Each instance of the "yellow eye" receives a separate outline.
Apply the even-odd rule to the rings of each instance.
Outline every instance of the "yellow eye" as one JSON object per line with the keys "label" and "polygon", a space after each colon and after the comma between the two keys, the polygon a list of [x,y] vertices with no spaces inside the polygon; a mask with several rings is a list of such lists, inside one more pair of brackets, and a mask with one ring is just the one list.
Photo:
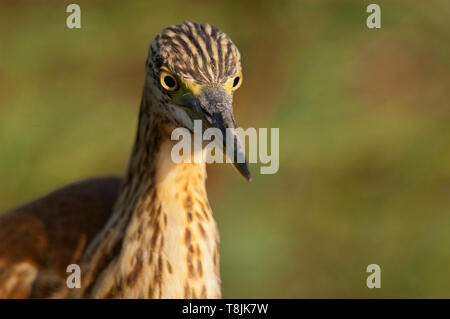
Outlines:
{"label": "yellow eye", "polygon": [[165,71],[162,71],[160,74],[160,81],[161,85],[166,91],[173,92],[177,90],[179,86],[178,87],[178,82],[176,78],[171,74]]}
{"label": "yellow eye", "polygon": [[232,90],[236,90],[237,89],[241,86],[242,80],[242,73],[239,74],[239,75],[234,78],[232,86]]}

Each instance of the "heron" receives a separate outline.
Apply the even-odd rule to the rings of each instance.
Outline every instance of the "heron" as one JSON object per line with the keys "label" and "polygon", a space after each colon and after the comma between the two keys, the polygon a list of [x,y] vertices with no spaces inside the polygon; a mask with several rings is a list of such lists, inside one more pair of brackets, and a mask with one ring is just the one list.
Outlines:
{"label": "heron", "polygon": [[[192,132],[195,120],[200,120],[208,126],[223,131],[237,127],[233,112],[233,94],[241,86],[243,78],[239,51],[228,35],[212,25],[186,22],[166,28],[151,42],[147,59],[144,86],[141,101],[136,136],[124,177],[108,177],[94,178],[71,184],[32,202],[0,215],[0,298],[221,298],[221,287],[219,257],[219,232],[208,200],[205,183],[207,177],[205,161],[176,163],[171,158],[171,151],[174,145],[171,134],[175,128],[183,128]],[[81,270],[81,284],[79,288],[67,288],[67,265],[78,264]],[[232,137],[236,146],[228,153],[224,135],[224,154],[234,159],[244,154],[237,135]],[[239,173],[250,181],[249,163],[245,160],[232,162]]]}

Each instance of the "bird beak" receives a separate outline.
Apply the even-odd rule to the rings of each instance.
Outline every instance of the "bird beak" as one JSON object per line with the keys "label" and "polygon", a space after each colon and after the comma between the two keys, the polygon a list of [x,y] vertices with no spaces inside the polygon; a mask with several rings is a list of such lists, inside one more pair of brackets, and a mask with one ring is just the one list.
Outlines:
{"label": "bird beak", "polygon": [[[197,95],[191,93],[187,93],[181,96],[180,103],[188,113],[192,120],[202,120],[206,128],[212,127],[220,130],[223,137],[222,144],[224,152],[229,159],[231,159],[234,166],[243,177],[251,182],[251,175],[249,169],[247,160],[238,135],[235,130],[237,127],[234,118],[232,106],[232,98],[223,87],[203,87]],[[235,145],[231,148],[227,148],[227,145]],[[232,134],[226,134],[227,131]]]}

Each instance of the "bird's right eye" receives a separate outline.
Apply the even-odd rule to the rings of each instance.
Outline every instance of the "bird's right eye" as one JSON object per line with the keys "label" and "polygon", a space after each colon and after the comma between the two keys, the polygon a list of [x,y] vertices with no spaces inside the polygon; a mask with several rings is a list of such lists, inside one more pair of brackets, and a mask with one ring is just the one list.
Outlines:
{"label": "bird's right eye", "polygon": [[178,88],[178,82],[176,78],[171,74],[165,71],[162,71],[160,74],[160,81],[161,85],[166,91],[173,92],[177,90]]}

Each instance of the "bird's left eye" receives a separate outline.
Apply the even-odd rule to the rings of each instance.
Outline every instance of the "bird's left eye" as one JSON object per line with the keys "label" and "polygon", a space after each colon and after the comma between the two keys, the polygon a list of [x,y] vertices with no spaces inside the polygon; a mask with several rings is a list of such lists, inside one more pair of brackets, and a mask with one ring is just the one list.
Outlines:
{"label": "bird's left eye", "polygon": [[233,81],[232,89],[235,90],[239,88],[242,82],[242,75],[239,75],[235,77]]}
{"label": "bird's left eye", "polygon": [[160,82],[163,88],[167,91],[172,92],[177,90],[178,88],[178,82],[176,78],[171,74],[167,72],[163,71],[160,74]]}

